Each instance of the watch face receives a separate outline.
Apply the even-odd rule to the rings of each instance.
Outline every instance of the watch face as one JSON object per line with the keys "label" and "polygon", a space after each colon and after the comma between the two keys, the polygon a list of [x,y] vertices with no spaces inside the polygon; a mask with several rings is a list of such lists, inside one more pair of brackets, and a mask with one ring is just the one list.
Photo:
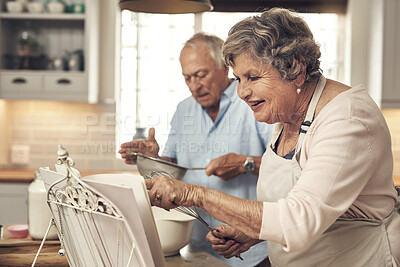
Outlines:
{"label": "watch face", "polygon": [[246,173],[250,173],[254,171],[255,169],[255,164],[253,159],[252,158],[248,158],[246,161],[244,166]]}

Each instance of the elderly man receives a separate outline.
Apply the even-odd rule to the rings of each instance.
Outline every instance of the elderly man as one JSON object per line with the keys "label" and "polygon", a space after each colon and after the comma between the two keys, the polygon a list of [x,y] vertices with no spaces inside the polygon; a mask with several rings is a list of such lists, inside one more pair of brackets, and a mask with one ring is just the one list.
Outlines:
{"label": "elderly man", "polygon": [[[237,82],[228,78],[228,69],[223,62],[221,55],[223,40],[215,36],[202,33],[198,33],[188,40],[181,51],[180,58],[182,73],[192,95],[180,103],[171,122],[171,130],[161,158],[188,167],[199,167],[206,166],[206,171],[196,170],[188,171],[182,181],[222,191],[237,197],[255,200],[257,177],[262,155],[270,139],[272,128],[268,125],[257,122],[247,104],[239,99],[236,92]],[[244,262],[236,258],[226,259],[215,253],[206,239],[208,229],[196,221],[192,235],[191,244],[202,249],[226,262],[232,266],[255,266],[264,260],[266,253],[267,247],[265,242],[258,244],[242,255]],[[136,157],[125,152],[129,150],[155,157],[159,157],[159,146],[155,139],[155,130],[150,128],[148,140],[135,140],[121,145],[120,153],[127,164],[136,164]],[[221,223],[200,209],[200,215],[214,228]]]}

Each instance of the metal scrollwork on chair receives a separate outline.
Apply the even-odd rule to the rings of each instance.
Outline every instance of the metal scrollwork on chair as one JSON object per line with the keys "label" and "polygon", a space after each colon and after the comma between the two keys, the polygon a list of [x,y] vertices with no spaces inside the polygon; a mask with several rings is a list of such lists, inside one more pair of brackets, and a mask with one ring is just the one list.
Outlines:
{"label": "metal scrollwork on chair", "polygon": [[[58,145],[58,156],[57,165],[64,168],[61,173],[66,173],[64,177],[54,182],[48,187],[47,194],[47,201],[53,217],[49,224],[47,233],[52,225],[56,227],[61,244],[60,255],[66,255],[70,266],[119,266],[123,261],[125,266],[138,266],[145,266],[143,260],[136,250],[134,236],[125,218],[115,205],[105,197],[83,181],[80,177],[79,172],[73,168],[74,163],[68,152],[62,145]],[[112,242],[116,242],[113,250],[109,245],[103,239],[106,225],[111,226],[117,235],[111,236]],[[48,234],[46,233],[32,265],[33,267]],[[83,255],[82,248],[90,254]]]}
{"label": "metal scrollwork on chair", "polygon": [[53,186],[59,183],[59,181],[51,185],[49,189],[48,201],[69,206],[73,208],[88,212],[98,212],[119,218],[123,218],[111,204],[92,189],[88,189],[88,187],[71,168],[76,164],[73,159],[69,157],[69,153],[62,145],[58,145],[58,165],[63,165],[67,172],[65,179],[67,179],[65,187],[59,189],[53,190]]}

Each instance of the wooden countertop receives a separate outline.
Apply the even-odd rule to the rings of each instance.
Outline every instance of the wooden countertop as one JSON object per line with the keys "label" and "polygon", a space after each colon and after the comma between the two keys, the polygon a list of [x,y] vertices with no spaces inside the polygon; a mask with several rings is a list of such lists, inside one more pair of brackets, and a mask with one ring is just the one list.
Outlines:
{"label": "wooden countertop", "polygon": [[[41,242],[37,240],[33,240],[29,237],[17,239],[12,238],[7,229],[8,225],[4,225],[4,235],[0,240],[0,265],[3,267],[9,267],[13,266],[26,267],[31,266],[35,257]],[[165,267],[192,267],[209,266],[230,267],[227,264],[215,257],[203,251],[188,245],[181,249],[179,254],[177,255],[165,257]],[[40,267],[69,267],[66,257],[59,256],[60,242],[57,240],[46,240],[38,258],[35,266]]]}
{"label": "wooden countertop", "polygon": [[[3,225],[3,231],[4,235],[0,240],[0,258],[1,266],[30,266],[33,262],[41,242],[40,240],[34,240],[29,236],[25,238],[12,238],[7,229],[7,225]],[[66,257],[62,257],[57,253],[60,248],[60,244],[59,240],[46,240],[38,258],[35,266],[42,267],[69,267]]]}
{"label": "wooden countertop", "polygon": [[400,187],[400,176],[394,176],[393,179],[395,186],[396,186]]}
{"label": "wooden countertop", "polygon": [[[0,169],[0,182],[26,183],[29,183],[33,181],[34,177],[34,172],[39,170],[37,169]],[[133,174],[135,175],[140,174],[136,171],[126,171],[104,170],[80,170],[80,172],[83,177],[86,176],[97,174],[108,174],[112,173],[127,174]]]}

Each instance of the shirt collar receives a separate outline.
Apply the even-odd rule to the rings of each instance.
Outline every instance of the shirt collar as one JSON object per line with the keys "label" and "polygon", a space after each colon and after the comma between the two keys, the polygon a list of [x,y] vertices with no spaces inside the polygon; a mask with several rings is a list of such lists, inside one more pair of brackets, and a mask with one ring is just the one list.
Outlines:
{"label": "shirt collar", "polygon": [[235,97],[236,99],[236,95],[237,81],[235,80],[233,80],[229,86],[225,89],[221,96],[221,101],[223,97],[224,98],[230,99],[230,102],[234,101]]}

